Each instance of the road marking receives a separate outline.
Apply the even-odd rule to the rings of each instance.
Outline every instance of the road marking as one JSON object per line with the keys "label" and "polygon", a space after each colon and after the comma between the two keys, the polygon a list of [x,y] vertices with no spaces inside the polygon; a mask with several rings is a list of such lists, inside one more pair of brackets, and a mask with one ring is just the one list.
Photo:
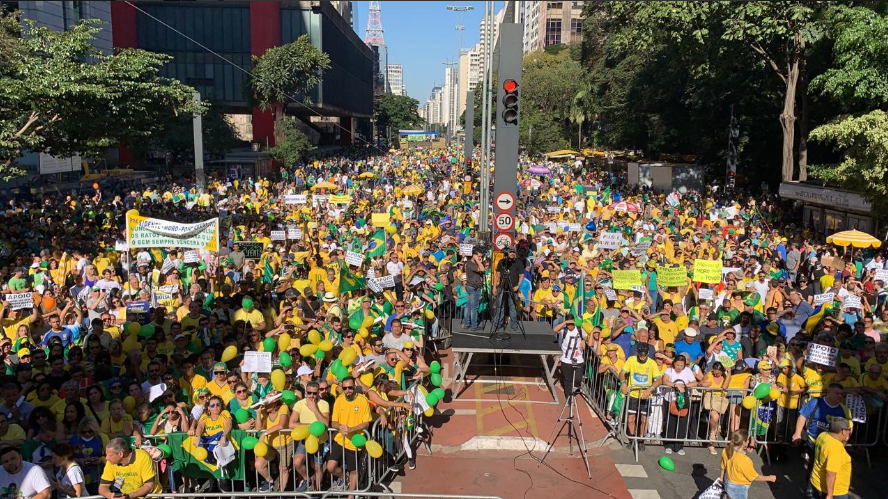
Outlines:
{"label": "road marking", "polygon": [[476,415],[478,410],[474,409],[454,409],[453,411],[453,415],[460,416]]}
{"label": "road marking", "polygon": [[662,499],[658,491],[651,489],[627,489],[632,499]]}
{"label": "road marking", "polygon": [[647,478],[648,475],[642,465],[628,464],[615,464],[615,466],[618,471],[623,477],[642,478]]}

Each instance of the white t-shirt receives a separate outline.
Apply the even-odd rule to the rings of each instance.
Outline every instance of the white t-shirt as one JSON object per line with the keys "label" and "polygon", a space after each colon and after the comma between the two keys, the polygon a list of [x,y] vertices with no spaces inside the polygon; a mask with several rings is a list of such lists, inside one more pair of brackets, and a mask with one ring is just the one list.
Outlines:
{"label": "white t-shirt", "polygon": [[44,470],[40,467],[27,461],[23,461],[21,470],[15,474],[10,474],[0,466],[0,496],[16,499],[27,499],[50,487],[49,481]]}
{"label": "white t-shirt", "polygon": [[[680,373],[676,372],[674,368],[668,368],[665,372],[665,374],[673,384],[679,381],[684,382],[685,386],[695,381],[695,377],[691,369],[686,366]],[[675,394],[675,390],[670,390],[666,395],[666,399],[670,401],[674,400]]]}
{"label": "white t-shirt", "polygon": [[760,295],[762,302],[764,302],[770,289],[770,282],[766,279],[763,283],[758,280],[753,281],[753,286],[756,291]]}
{"label": "white t-shirt", "polygon": [[394,262],[389,261],[386,265],[386,268],[389,274],[396,277],[400,277],[403,271],[404,264],[400,261]]}
{"label": "white t-shirt", "polygon": [[562,355],[560,359],[562,363],[575,364],[584,363],[584,351],[585,345],[583,340],[588,336],[582,329],[574,327],[573,329],[563,328],[561,334],[561,345]]}
{"label": "white t-shirt", "polygon": [[[56,478],[64,489],[73,490],[73,484],[81,484],[82,488],[82,493],[85,495],[86,490],[85,485],[85,481],[83,472],[81,468],[78,464],[75,463],[66,471],[59,469],[56,474]],[[60,499],[65,499],[71,497],[76,497],[60,493],[59,495]]]}

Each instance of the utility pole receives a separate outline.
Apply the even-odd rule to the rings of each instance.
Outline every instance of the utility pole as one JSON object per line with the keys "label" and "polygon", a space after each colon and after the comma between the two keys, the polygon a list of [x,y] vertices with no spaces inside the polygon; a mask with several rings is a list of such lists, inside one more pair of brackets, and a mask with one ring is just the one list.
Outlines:
{"label": "utility pole", "polygon": [[[481,150],[480,183],[480,202],[481,206],[479,226],[481,236],[489,240],[490,177],[490,157],[492,137],[491,122],[490,118],[492,101],[490,91],[492,77],[493,45],[492,29],[490,27],[483,33],[482,46],[483,74],[481,88],[482,97]],[[485,4],[485,17],[488,21],[488,27],[493,20],[493,1],[487,0]]]}
{"label": "utility pole", "polygon": [[[193,118],[194,157],[195,163],[195,176],[198,192],[202,194],[205,190],[206,181],[205,177],[204,166],[203,139],[202,128],[202,117],[200,113],[194,113]],[[194,92],[193,97],[196,105],[200,107],[201,99],[200,92]]]}
{"label": "utility pole", "polygon": [[452,79],[452,86],[450,99],[452,104],[451,107],[451,112],[448,118],[448,136],[456,140],[456,132],[459,122],[459,118],[458,113],[459,109],[458,102],[460,94],[460,88],[459,62],[461,55],[461,47],[462,33],[465,29],[464,23],[466,12],[474,10],[474,6],[465,5],[465,1],[462,6],[456,5],[447,5],[446,10],[461,14],[461,20],[459,24],[454,27],[457,32],[457,54],[454,74],[451,75]]}

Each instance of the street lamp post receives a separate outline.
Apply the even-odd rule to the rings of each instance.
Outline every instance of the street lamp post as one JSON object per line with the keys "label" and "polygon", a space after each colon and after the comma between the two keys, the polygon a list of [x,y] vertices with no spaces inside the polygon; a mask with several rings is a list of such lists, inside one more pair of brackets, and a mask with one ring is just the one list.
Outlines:
{"label": "street lamp post", "polygon": [[447,5],[446,10],[462,14],[460,23],[454,27],[458,34],[457,41],[458,46],[455,72],[452,76],[452,86],[450,99],[451,101],[451,111],[448,117],[448,136],[456,141],[456,130],[459,122],[458,103],[460,94],[459,83],[460,85],[459,63],[461,55],[461,45],[462,33],[465,29],[464,23],[466,12],[474,10],[474,6],[465,5]]}

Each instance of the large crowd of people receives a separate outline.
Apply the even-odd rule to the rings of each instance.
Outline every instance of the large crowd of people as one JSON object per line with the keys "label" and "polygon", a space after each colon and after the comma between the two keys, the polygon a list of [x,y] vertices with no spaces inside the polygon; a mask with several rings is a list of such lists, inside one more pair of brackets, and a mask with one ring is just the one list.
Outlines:
{"label": "large crowd of people", "polygon": [[[256,473],[250,485],[259,491],[355,489],[370,444],[364,437],[372,426],[392,432],[413,414],[432,414],[440,377],[428,354],[446,319],[473,329],[488,321],[496,291],[488,245],[479,230],[478,167],[449,152],[417,149],[374,154],[357,150],[280,170],[276,178],[211,177],[203,193],[189,179],[164,179],[139,191],[108,192],[99,185],[87,193],[7,200],[0,212],[0,281],[2,287],[0,356],[5,364],[0,411],[0,486],[8,497],[76,497],[90,494],[131,499],[158,492],[199,487],[158,436],[175,434],[192,459],[214,468],[229,455],[218,449],[249,447],[249,462],[237,464]],[[741,426],[772,444],[776,458],[787,459],[783,442],[804,442],[811,455],[812,493],[840,497],[848,481],[821,478],[832,471],[814,458],[818,433],[841,435],[848,429],[828,424],[835,417],[852,418],[845,396],[860,395],[868,418],[853,429],[865,443],[883,437],[888,368],[885,262],[880,250],[850,250],[832,245],[793,219],[793,211],[772,194],[741,195],[714,188],[678,194],[627,187],[618,175],[578,161],[546,164],[547,174],[528,173],[531,161],[520,164],[518,238],[509,253],[518,301],[510,319],[549,321],[564,340],[563,368],[573,367],[572,391],[588,371],[589,382],[611,377],[606,416],[626,422],[626,431],[640,445],[663,440],[667,453],[683,454],[685,440],[705,441],[712,451],[727,441],[730,463],[746,449]],[[128,219],[135,216],[186,224],[219,218],[218,248],[127,247]],[[764,382],[777,391],[753,419],[742,411],[744,395]],[[834,358],[815,365],[806,355],[808,343],[836,349]],[[694,270],[699,261],[718,262],[719,278],[705,283]],[[749,486],[750,474],[727,473],[732,486]],[[691,394],[696,387],[721,388],[698,400]],[[408,449],[405,466],[416,467],[415,453]]]}

